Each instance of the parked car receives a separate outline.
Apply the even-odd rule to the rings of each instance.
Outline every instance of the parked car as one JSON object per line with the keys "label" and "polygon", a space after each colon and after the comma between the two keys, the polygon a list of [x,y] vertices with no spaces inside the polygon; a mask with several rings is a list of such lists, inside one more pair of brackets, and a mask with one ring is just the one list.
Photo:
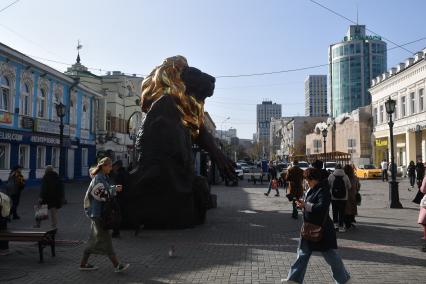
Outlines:
{"label": "parked car", "polygon": [[243,162],[238,162],[235,164],[239,165],[243,172],[244,173],[249,173],[250,171],[250,167],[247,163]]}
{"label": "parked car", "polygon": [[288,167],[288,164],[286,163],[279,163],[276,165],[277,175],[277,176],[281,176],[282,174],[286,175]]}
{"label": "parked car", "polygon": [[335,170],[335,168],[337,164],[336,162],[329,161],[331,162],[326,162],[325,165],[325,169],[331,173],[333,173]]}
{"label": "parked car", "polygon": [[367,165],[359,165],[356,169],[355,171],[358,178],[366,179],[373,178],[381,178],[381,169],[376,168],[374,165],[369,164]]}
{"label": "parked car", "polygon": [[243,180],[244,176],[244,173],[242,167],[239,163],[236,163],[235,173],[240,180]]}
{"label": "parked car", "polygon": [[302,161],[298,162],[299,169],[300,168],[303,170],[305,170],[310,167],[309,163],[305,161]]}

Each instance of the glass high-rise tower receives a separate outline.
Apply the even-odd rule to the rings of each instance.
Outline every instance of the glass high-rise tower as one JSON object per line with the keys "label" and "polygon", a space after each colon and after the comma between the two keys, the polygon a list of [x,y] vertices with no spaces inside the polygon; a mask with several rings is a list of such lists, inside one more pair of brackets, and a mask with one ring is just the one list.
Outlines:
{"label": "glass high-rise tower", "polygon": [[362,106],[365,106],[371,103],[371,98],[368,91],[372,79],[386,71],[387,67],[387,47],[385,42],[381,40],[381,36],[367,36],[365,25],[351,25],[347,33],[342,42],[334,44],[329,47],[329,109],[331,116],[335,117],[343,113],[350,112]]}

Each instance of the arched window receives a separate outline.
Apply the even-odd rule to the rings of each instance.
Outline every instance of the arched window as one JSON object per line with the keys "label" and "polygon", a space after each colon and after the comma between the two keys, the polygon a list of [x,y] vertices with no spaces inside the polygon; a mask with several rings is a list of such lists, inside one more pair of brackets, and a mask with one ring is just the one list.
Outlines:
{"label": "arched window", "polygon": [[21,90],[20,101],[20,106],[19,110],[21,115],[30,116],[31,116],[31,90],[30,86],[26,83],[22,86]]}
{"label": "arched window", "polygon": [[70,102],[70,124],[72,125],[76,125],[76,100],[74,96],[72,96]]}
{"label": "arched window", "polygon": [[88,110],[87,103],[85,103],[83,104],[82,115],[81,128],[85,129],[89,129],[88,122],[89,122],[88,115]]}
{"label": "arched window", "polygon": [[1,95],[0,102],[0,110],[7,111],[11,110],[10,109],[11,95],[11,88],[9,79],[5,76],[1,76],[3,77],[0,77],[0,97]]}
{"label": "arched window", "polygon": [[37,116],[41,118],[45,118],[46,116],[46,107],[47,97],[46,90],[42,88],[40,90],[39,88],[39,93],[37,99]]}
{"label": "arched window", "polygon": [[54,94],[53,99],[52,110],[53,108],[52,115],[52,119],[56,121],[59,121],[59,117],[57,116],[56,107],[56,106],[62,102],[62,94],[58,91]]}

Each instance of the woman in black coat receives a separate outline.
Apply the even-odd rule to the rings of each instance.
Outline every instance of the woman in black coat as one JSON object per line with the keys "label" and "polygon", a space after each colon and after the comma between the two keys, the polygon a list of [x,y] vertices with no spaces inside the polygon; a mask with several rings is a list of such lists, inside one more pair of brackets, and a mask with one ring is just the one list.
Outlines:
{"label": "woman in black coat", "polygon": [[[48,165],[45,170],[45,174],[42,179],[41,186],[40,196],[39,200],[39,204],[47,204],[50,212],[51,218],[51,224],[52,228],[56,228],[57,224],[57,210],[62,207],[62,203],[64,198],[64,186],[58,174],[54,170],[52,166]],[[37,224],[34,227],[40,227],[40,220],[36,220]]]}
{"label": "woman in black coat", "polygon": [[303,281],[310,257],[313,251],[317,251],[321,252],[326,261],[331,267],[335,282],[340,284],[349,283],[350,275],[346,270],[340,256],[336,253],[337,245],[336,235],[332,221],[329,216],[329,210],[331,198],[330,190],[321,183],[321,174],[320,170],[313,168],[308,168],[304,173],[304,177],[308,184],[309,188],[305,195],[305,200],[301,199],[296,202],[297,207],[303,209],[304,222],[308,222],[317,225],[322,226],[323,230],[323,236],[321,240],[317,242],[307,240],[301,237],[298,249],[297,258],[295,262],[291,267],[287,278],[281,282],[289,283],[303,283]]}

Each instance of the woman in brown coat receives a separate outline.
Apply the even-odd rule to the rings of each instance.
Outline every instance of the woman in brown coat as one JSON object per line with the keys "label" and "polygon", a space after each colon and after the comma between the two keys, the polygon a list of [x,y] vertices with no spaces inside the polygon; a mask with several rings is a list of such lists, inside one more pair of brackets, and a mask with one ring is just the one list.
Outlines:
{"label": "woman in brown coat", "polygon": [[289,190],[289,194],[286,196],[290,199],[289,200],[293,202],[293,207],[292,218],[297,219],[298,217],[297,207],[296,206],[295,201],[300,199],[303,195],[303,177],[304,171],[298,167],[298,162],[299,161],[295,160],[292,167],[288,169],[286,179],[289,184],[288,186]]}
{"label": "woman in brown coat", "polygon": [[347,175],[349,179],[351,184],[351,188],[348,192],[348,198],[346,203],[345,212],[345,225],[346,229],[356,227],[352,224],[355,223],[355,217],[357,214],[357,205],[356,196],[359,191],[360,187],[360,183],[354,172],[353,167],[349,165],[345,165],[344,170],[345,174]]}

